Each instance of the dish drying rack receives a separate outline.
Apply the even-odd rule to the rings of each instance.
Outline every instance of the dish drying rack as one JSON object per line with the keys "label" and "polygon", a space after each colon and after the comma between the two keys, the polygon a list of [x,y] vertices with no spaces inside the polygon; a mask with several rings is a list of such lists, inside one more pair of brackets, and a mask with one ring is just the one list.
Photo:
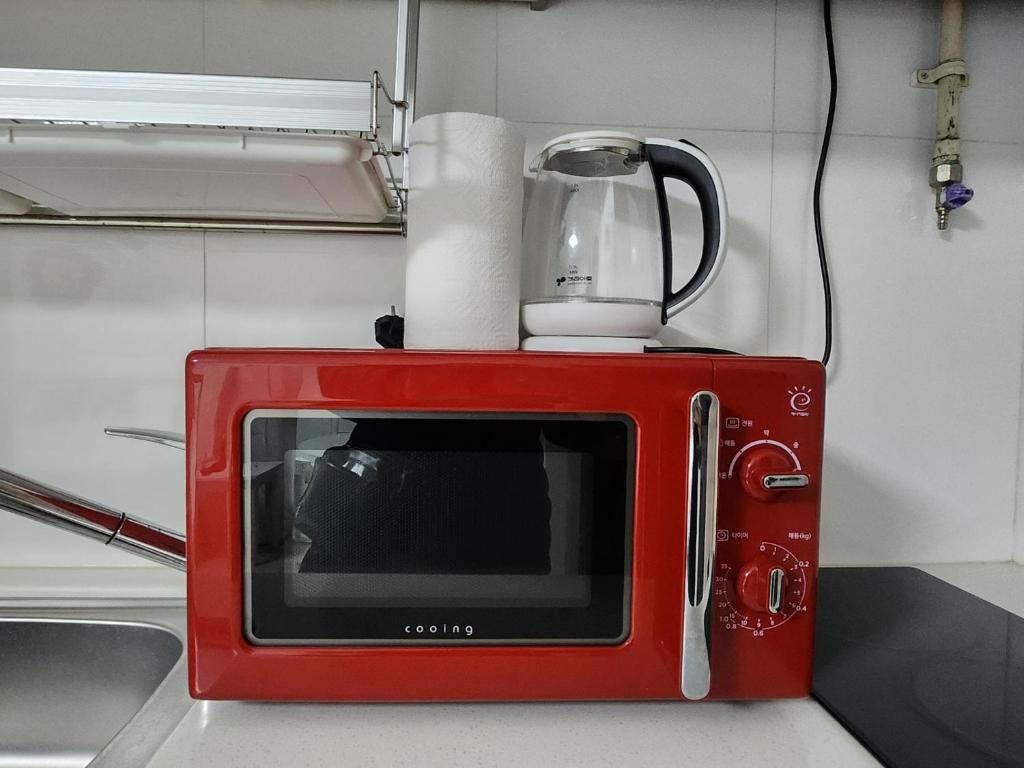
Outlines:
{"label": "dish drying rack", "polygon": [[[378,70],[368,82],[234,76],[0,68],[0,224],[162,229],[403,234],[406,221],[409,129],[414,117],[420,0],[398,0],[397,49],[394,95],[388,91]],[[384,102],[393,108],[390,144],[384,138],[379,116]]]}

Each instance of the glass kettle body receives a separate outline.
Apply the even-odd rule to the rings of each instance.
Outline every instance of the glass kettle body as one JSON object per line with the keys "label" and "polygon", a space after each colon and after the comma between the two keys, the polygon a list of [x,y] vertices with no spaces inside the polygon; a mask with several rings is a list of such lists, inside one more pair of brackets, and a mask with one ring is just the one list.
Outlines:
{"label": "glass kettle body", "polygon": [[[522,321],[527,335],[653,337],[666,319],[694,301],[711,284],[722,262],[726,240],[726,200],[719,173],[705,153],[690,144],[662,139],[640,139],[629,134],[612,132],[587,132],[564,135],[548,143],[531,165],[534,176],[523,234]],[[671,230],[664,179],[679,178],[695,190],[701,208],[704,231],[703,251],[696,272],[679,291],[672,291]]]}

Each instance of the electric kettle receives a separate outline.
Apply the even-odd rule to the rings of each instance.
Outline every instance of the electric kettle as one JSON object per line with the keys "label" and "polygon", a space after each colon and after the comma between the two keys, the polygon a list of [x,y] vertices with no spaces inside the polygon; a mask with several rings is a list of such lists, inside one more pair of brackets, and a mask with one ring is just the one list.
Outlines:
{"label": "electric kettle", "polygon": [[[521,317],[524,331],[531,336],[607,336],[642,338],[654,336],[668,319],[697,299],[712,282],[722,263],[726,246],[727,206],[721,177],[708,156],[691,143],[655,138],[642,139],[624,132],[588,131],[563,135],[549,142],[530,165],[534,179],[524,224]],[[703,226],[703,248],[696,271],[678,291],[672,288],[672,241],[665,178],[681,180],[693,189],[699,202]]]}

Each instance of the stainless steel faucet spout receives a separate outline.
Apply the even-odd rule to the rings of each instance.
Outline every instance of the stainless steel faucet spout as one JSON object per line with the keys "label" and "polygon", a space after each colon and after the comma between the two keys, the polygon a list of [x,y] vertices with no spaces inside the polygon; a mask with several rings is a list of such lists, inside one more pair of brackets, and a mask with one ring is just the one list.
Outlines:
{"label": "stainless steel faucet spout", "polygon": [[161,528],[147,521],[134,517],[0,468],[0,508],[116,547],[152,561],[185,571],[185,537],[179,533]]}

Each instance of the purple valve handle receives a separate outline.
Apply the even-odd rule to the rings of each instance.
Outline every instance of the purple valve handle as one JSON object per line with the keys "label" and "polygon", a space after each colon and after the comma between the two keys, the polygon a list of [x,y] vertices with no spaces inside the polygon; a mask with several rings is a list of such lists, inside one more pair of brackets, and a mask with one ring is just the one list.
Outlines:
{"label": "purple valve handle", "polygon": [[962,207],[970,202],[974,195],[973,189],[967,187],[960,183],[955,182],[948,185],[945,189],[945,194],[944,205],[947,210],[954,210]]}

